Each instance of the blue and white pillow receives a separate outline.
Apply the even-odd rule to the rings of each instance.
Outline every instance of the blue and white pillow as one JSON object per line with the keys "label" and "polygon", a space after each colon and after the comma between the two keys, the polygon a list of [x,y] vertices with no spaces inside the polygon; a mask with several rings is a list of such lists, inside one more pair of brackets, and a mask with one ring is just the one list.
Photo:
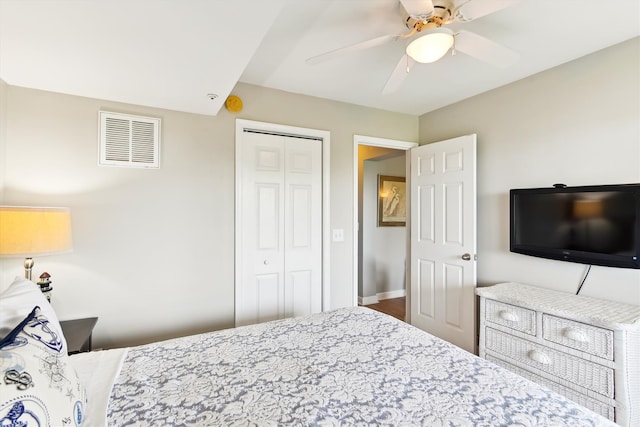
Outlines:
{"label": "blue and white pillow", "polygon": [[36,306],[25,319],[0,341],[0,426],[51,427],[82,426],[87,401],[85,388],[81,383],[75,370],[70,363],[66,350],[62,344],[62,337],[50,324],[48,318],[40,313],[40,308]]}
{"label": "blue and white pillow", "polygon": [[9,287],[0,293],[0,339],[6,335],[19,323],[26,317],[35,306],[39,306],[41,310],[40,313],[45,316],[49,321],[49,326],[52,330],[57,331],[64,349],[66,350],[66,342],[63,336],[61,327],[56,314],[53,308],[41,291],[38,285],[22,277],[16,277]]}

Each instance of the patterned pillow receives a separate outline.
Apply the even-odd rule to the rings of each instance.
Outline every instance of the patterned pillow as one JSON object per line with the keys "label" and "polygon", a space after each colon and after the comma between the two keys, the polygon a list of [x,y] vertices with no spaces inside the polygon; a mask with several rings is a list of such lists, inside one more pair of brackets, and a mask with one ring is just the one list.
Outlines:
{"label": "patterned pillow", "polygon": [[39,306],[42,314],[49,320],[49,327],[53,330],[58,333],[60,343],[65,351],[67,347],[59,322],[53,308],[36,284],[29,280],[22,277],[16,277],[10,286],[5,290],[0,293],[0,339],[7,334],[21,321],[27,316],[34,306]]}
{"label": "patterned pillow", "polygon": [[0,340],[0,426],[30,426],[69,427],[82,425],[87,401],[85,390],[68,358],[66,351],[62,348],[56,332],[51,329],[48,319],[40,313],[40,308],[36,306],[26,318],[6,336]]}

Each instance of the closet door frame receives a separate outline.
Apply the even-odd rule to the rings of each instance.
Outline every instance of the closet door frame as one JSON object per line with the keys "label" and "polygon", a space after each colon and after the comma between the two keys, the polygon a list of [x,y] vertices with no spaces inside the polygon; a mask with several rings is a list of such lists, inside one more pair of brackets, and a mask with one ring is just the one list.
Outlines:
{"label": "closet door frame", "polygon": [[239,296],[242,274],[242,251],[239,231],[242,226],[242,215],[240,203],[242,190],[241,186],[242,160],[241,150],[242,136],[246,130],[289,136],[321,140],[322,146],[322,229],[321,233],[322,239],[322,311],[330,310],[330,240],[330,206],[329,199],[330,177],[330,132],[321,130],[241,119],[236,119],[235,152],[235,254],[235,290],[236,326],[238,326],[238,312]]}

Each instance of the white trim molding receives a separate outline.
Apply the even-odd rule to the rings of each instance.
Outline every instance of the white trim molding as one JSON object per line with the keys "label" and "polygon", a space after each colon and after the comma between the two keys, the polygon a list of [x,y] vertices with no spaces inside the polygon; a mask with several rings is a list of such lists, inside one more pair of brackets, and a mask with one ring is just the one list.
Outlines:
{"label": "white trim molding", "polygon": [[[331,309],[330,300],[330,279],[331,275],[330,254],[331,244],[330,221],[330,131],[298,127],[236,118],[235,133],[235,158],[240,159],[239,152],[240,148],[238,143],[241,139],[244,129],[260,130],[269,133],[292,135],[307,137],[322,140],[322,145],[322,240],[322,311],[327,311]],[[238,200],[240,200],[239,169],[236,164],[235,188],[236,192],[235,196],[236,204],[235,214],[236,234],[235,240],[238,235],[239,213],[237,207]],[[239,269],[240,263],[238,251],[235,252],[235,282],[240,276]],[[235,285],[236,293],[239,286]]]}

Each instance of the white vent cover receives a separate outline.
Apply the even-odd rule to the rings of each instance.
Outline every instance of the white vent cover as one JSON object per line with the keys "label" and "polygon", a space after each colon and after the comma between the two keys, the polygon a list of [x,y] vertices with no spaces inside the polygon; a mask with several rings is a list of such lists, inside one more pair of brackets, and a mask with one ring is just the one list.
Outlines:
{"label": "white vent cover", "polygon": [[160,126],[161,119],[147,117],[100,111],[99,115],[100,131],[100,153],[99,164],[109,166],[155,168],[159,168]]}

